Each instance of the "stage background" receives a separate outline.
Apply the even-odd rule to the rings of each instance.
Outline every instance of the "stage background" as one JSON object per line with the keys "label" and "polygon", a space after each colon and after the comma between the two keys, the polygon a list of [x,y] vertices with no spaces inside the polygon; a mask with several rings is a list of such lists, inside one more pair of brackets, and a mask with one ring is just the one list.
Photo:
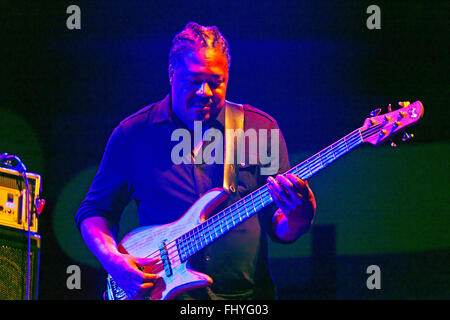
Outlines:
{"label": "stage background", "polygon": [[[227,98],[235,102],[252,104],[275,117],[287,141],[292,165],[303,160],[361,125],[371,110],[380,107],[386,112],[388,103],[421,100],[425,107],[424,119],[413,129],[414,139],[398,148],[363,146],[309,180],[319,203],[314,228],[296,243],[289,245],[270,244],[273,276],[279,287],[280,299],[450,299],[449,181],[448,79],[448,39],[450,3],[445,1],[216,1],[56,1],[50,4],[22,1],[1,2],[0,152],[18,155],[32,172],[40,173],[43,183],[42,197],[48,201],[40,220],[39,231],[42,241],[39,299],[99,299],[104,289],[104,272],[84,245],[73,223],[74,214],[89,187],[110,133],[123,118],[145,106],[164,97],[168,93],[167,60],[172,37],[191,20],[206,25],[217,25],[230,44],[232,58]],[[68,4],[77,4],[81,9],[81,30],[69,30],[66,26]],[[368,30],[366,8],[373,3],[381,8],[381,30]],[[81,267],[82,285],[81,290],[69,290],[66,284],[70,264]],[[368,290],[366,268],[377,264],[381,270],[381,290]],[[122,234],[136,226],[135,207],[130,203],[123,222]]]}

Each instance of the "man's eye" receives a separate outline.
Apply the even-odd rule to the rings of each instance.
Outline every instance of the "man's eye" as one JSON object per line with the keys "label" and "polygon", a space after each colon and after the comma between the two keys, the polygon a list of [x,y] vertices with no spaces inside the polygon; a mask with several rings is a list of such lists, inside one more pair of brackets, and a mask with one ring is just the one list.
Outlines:
{"label": "man's eye", "polygon": [[215,88],[217,88],[224,82],[220,81],[218,82],[209,83],[210,87],[214,89]]}
{"label": "man's eye", "polygon": [[202,82],[197,80],[189,80],[189,83],[192,85],[198,86],[202,85]]}

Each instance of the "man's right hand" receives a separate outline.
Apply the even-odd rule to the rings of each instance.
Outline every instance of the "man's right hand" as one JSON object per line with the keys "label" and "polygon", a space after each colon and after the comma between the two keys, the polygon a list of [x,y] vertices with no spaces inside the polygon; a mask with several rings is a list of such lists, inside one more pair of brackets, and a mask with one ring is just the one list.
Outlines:
{"label": "man's right hand", "polygon": [[119,252],[117,243],[111,231],[113,226],[110,221],[103,217],[94,216],[87,218],[81,222],[81,232],[84,240],[89,248],[97,258],[104,268],[111,276],[120,288],[124,290],[129,299],[138,298],[143,294],[154,288],[158,276],[156,274],[162,267],[160,260],[151,258],[140,258]]}
{"label": "man's right hand", "polygon": [[111,255],[110,259],[104,265],[105,269],[121,289],[125,291],[129,299],[138,299],[144,295],[147,294],[153,289],[158,278],[158,275],[151,272],[157,272],[160,264],[160,259],[142,258],[135,257],[127,254],[118,253],[118,254]]}

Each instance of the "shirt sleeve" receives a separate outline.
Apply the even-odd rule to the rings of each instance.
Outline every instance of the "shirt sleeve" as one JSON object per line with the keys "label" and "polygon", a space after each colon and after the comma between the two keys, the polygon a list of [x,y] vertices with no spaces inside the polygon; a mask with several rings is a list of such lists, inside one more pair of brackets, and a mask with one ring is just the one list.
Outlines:
{"label": "shirt sleeve", "polygon": [[121,215],[125,207],[130,201],[132,193],[132,189],[129,177],[129,169],[127,157],[129,153],[127,149],[127,142],[122,128],[118,125],[111,135],[106,146],[105,151],[98,170],[94,178],[90,188],[86,196],[75,215],[75,222],[78,229],[79,229],[82,221],[87,218],[96,216],[106,218],[111,221],[117,226]]}
{"label": "shirt sleeve", "polygon": [[[267,179],[270,175],[274,177],[279,174],[283,174],[290,169],[290,163],[286,143],[281,131],[278,126],[278,125],[275,121],[272,130],[278,130],[278,153],[271,154],[276,151],[275,145],[271,141],[268,145],[268,149],[270,150],[270,154],[275,157],[273,157],[272,163],[268,165],[274,169],[275,170],[261,170],[262,173],[266,172],[268,173],[272,171],[274,172],[271,174],[260,174],[259,179],[259,185],[263,185],[267,184]],[[260,223],[264,231],[268,234],[272,241],[278,242],[282,242],[274,233],[272,225],[272,220],[277,208],[276,204],[273,202],[262,210],[261,214],[259,215],[260,219]],[[274,168],[277,164],[278,169]]]}

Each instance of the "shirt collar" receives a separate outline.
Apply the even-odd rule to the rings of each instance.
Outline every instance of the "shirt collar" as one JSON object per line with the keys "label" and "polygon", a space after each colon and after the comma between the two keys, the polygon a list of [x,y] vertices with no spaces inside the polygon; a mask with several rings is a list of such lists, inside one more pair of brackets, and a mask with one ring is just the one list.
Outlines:
{"label": "shirt collar", "polygon": [[169,93],[164,99],[154,104],[153,109],[151,115],[151,122],[154,123],[159,123],[167,121],[171,121],[171,93]]}

